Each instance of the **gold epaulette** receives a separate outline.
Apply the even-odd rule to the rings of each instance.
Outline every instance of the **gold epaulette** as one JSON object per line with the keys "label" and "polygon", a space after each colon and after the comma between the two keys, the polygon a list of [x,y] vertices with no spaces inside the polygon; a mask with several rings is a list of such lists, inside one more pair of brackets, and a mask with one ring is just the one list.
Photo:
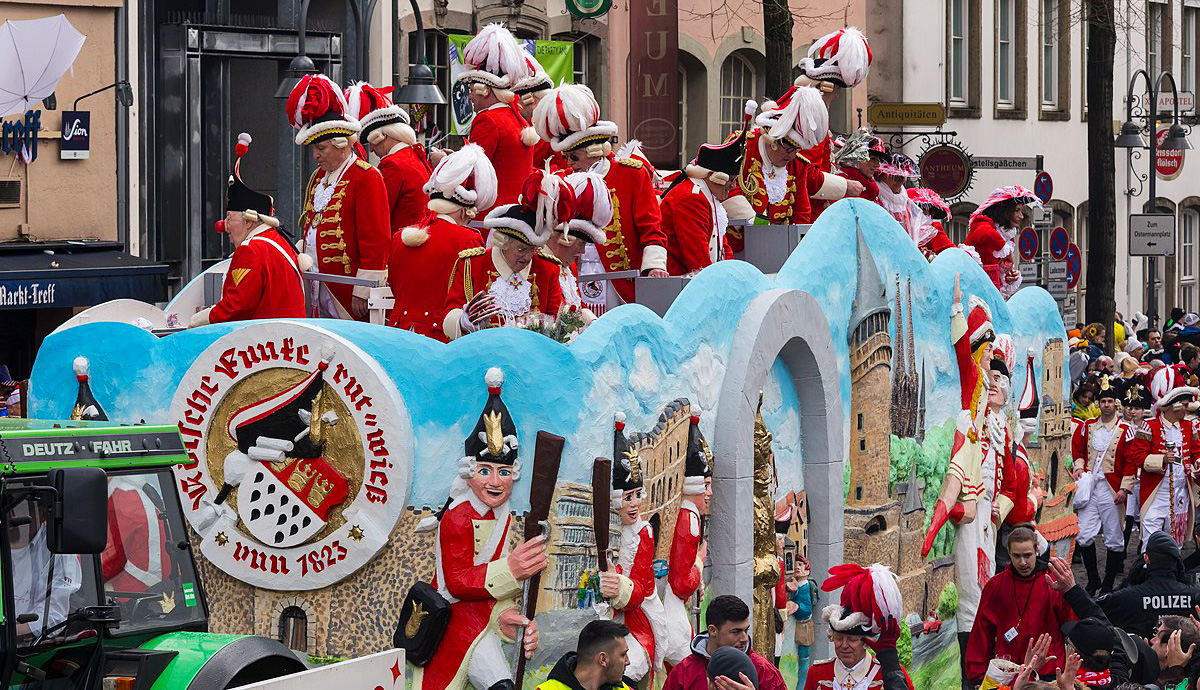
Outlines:
{"label": "gold epaulette", "polygon": [[484,255],[489,249],[485,247],[475,247],[464,250],[459,253],[459,258],[469,258]]}
{"label": "gold epaulette", "polygon": [[827,664],[834,662],[834,658],[828,658],[830,659],[825,659],[811,662],[811,666]]}
{"label": "gold epaulette", "polygon": [[360,168],[365,170],[373,167],[368,163],[360,158],[355,161],[355,165]]}
{"label": "gold epaulette", "polygon": [[634,168],[642,168],[644,165],[643,161],[633,158],[620,158],[616,160],[619,164]]}
{"label": "gold epaulette", "polygon": [[562,261],[543,247],[538,249],[537,254],[544,259],[552,262],[561,267],[564,265]]}

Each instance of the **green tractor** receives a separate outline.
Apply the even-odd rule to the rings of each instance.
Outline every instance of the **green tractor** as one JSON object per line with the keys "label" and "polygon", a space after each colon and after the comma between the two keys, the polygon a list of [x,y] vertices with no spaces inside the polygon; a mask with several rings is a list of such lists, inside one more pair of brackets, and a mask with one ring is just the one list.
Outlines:
{"label": "green tractor", "polygon": [[209,633],[204,591],[199,582],[171,466],[187,460],[179,432],[174,426],[127,426],[104,422],[49,422],[0,418],[0,477],[3,506],[0,515],[5,537],[0,552],[0,650],[3,654],[0,688],[96,690],[212,690],[237,687],[304,671],[305,665],[279,641],[260,637]]}

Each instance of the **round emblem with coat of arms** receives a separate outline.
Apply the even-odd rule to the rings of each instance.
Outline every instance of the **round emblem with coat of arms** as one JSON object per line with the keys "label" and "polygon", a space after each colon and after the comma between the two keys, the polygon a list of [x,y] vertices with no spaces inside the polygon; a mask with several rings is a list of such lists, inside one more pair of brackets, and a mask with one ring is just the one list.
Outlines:
{"label": "round emblem with coat of arms", "polygon": [[251,585],[281,590],[308,590],[330,585],[358,570],[383,546],[407,504],[414,445],[408,413],[397,388],[377,362],[354,344],[322,328],[297,322],[246,325],[219,339],[198,356],[184,376],[171,404],[171,418],[179,424],[190,462],[174,467],[186,515],[202,541],[201,553],[222,570]]}

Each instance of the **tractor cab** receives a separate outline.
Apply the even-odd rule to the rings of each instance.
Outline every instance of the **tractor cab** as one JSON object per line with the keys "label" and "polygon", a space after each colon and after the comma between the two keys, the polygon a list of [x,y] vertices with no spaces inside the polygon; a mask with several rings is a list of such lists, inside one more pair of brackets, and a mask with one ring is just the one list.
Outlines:
{"label": "tractor cab", "polygon": [[171,467],[187,460],[178,429],[168,426],[127,426],[95,422],[43,422],[13,419],[0,421],[0,569],[2,585],[0,647],[3,657],[0,688],[99,690],[110,686],[124,689],[230,687],[301,671],[304,665],[278,642],[262,638],[207,634],[207,614]]}

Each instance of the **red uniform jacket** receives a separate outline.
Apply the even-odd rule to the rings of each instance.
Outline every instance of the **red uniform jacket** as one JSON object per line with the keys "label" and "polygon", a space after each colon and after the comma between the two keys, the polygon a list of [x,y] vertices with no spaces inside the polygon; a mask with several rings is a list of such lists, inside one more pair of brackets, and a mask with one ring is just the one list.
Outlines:
{"label": "red uniform jacket", "polygon": [[[314,268],[320,272],[337,275],[383,277],[389,252],[391,233],[387,189],[380,171],[362,160],[354,160],[337,183],[331,202],[321,212],[316,235],[316,262]],[[306,236],[313,219],[313,196],[316,185],[327,174],[319,167],[310,178],[305,195],[305,206],[298,223],[302,236]],[[354,293],[350,285],[328,284],[329,290],[347,310],[351,310],[351,298]]]}
{"label": "red uniform jacket", "polygon": [[[446,300],[443,306],[442,328],[449,340],[460,336],[459,319],[462,313],[462,308],[476,293],[489,290],[495,280],[511,276],[512,272],[504,263],[499,248],[478,247],[461,252],[451,269]],[[531,304],[529,312],[540,312],[551,317],[556,317],[562,304],[562,296],[557,265],[545,259],[540,259],[536,256],[526,269],[526,278],[531,285],[530,290]],[[504,325],[499,314],[490,322],[489,327]],[[519,314],[513,318],[525,315]]]}
{"label": "red uniform jacket", "polygon": [[[713,263],[710,246],[714,233],[718,233],[717,220],[713,204],[702,188],[705,182],[687,179],[670,190],[662,200],[661,209],[664,229],[668,232],[667,261],[667,271],[672,275],[684,275],[701,269]],[[720,247],[721,259],[733,259],[733,254],[726,239],[722,235]]]}
{"label": "red uniform jacket", "polygon": [[[612,604],[623,616],[623,622],[648,655],[653,673],[655,660],[655,639],[649,618],[641,608],[641,604],[647,597],[656,595],[653,565],[655,547],[652,528],[648,522],[642,521],[634,525],[622,528],[625,530],[637,529],[637,547],[628,570],[618,566],[617,571],[628,579],[633,587],[623,587],[622,596]],[[625,554],[621,553],[621,561],[626,562]],[[625,544],[623,534],[622,548]]]}
{"label": "red uniform jacket", "polygon": [[[968,678],[976,682],[981,681],[992,658],[1023,659],[1028,645],[1042,633],[1049,633],[1052,638],[1049,654],[1058,659],[1065,659],[1061,624],[1076,617],[1063,595],[1051,588],[1044,570],[1035,570],[1029,578],[1019,578],[1010,565],[992,578],[984,585],[974,625],[971,631],[966,651],[966,673]],[[1050,662],[1038,670],[1040,674],[1048,673],[1056,667],[1056,662]],[[1006,639],[1006,632],[1014,627],[1018,631],[1012,640]]]}
{"label": "red uniform jacket", "polygon": [[[763,162],[759,144],[762,129],[756,128],[747,133],[745,154],[740,175],[735,181],[730,193],[731,198],[740,195],[747,200],[757,215],[766,218],[770,224],[805,224],[810,222],[811,207],[807,179],[807,159],[796,157],[789,161],[786,167],[788,176],[787,191],[780,202],[770,203],[763,177]],[[730,234],[730,244],[733,251],[741,251],[743,243],[742,232],[735,228]]]}
{"label": "red uniform jacket", "polygon": [[864,186],[864,191],[857,197],[862,199],[877,203],[879,192],[878,182],[872,177],[866,175],[856,168],[850,167],[839,168],[838,175],[847,179],[859,182]]}
{"label": "red uniform jacket", "polygon": [[833,137],[827,134],[826,138],[815,147],[801,152],[803,156],[810,162],[805,171],[807,189],[810,199],[810,217],[809,222],[814,222],[824,210],[832,201],[814,198],[825,184],[825,173],[830,173],[832,169],[831,156]]}
{"label": "red uniform jacket", "polygon": [[432,170],[423,152],[406,145],[398,150],[394,150],[380,160],[378,168],[384,179],[390,210],[390,228],[393,233],[398,232],[403,228],[420,224],[427,214],[428,197],[423,190],[424,184],[429,180]]}
{"label": "red uniform jacket", "polygon": [[[707,664],[709,660],[707,649],[707,632],[693,640],[691,653],[670,671],[662,690],[707,690],[709,686],[707,675]],[[788,690],[779,670],[768,660],[752,648],[747,653],[759,679],[757,690]]]}
{"label": "red uniform jacket", "polygon": [[[666,269],[666,253],[667,239],[662,222],[659,203],[650,174],[641,161],[633,158],[617,159],[610,154],[608,158],[609,168],[604,180],[610,191],[614,214],[612,222],[605,229],[606,239],[603,245],[596,248],[607,272],[630,270],[646,271],[656,268]],[[623,279],[612,281],[613,287],[625,302],[635,302],[634,280]]]}
{"label": "red uniform jacket", "polygon": [[388,282],[392,289],[395,302],[388,322],[391,326],[415,332],[445,342],[446,338],[441,326],[445,308],[447,288],[451,270],[462,251],[483,246],[482,238],[474,229],[452,222],[441,216],[430,215],[426,226],[418,228],[407,228],[393,235],[388,268]]}
{"label": "red uniform jacket", "polygon": [[561,153],[554,151],[549,142],[544,140],[540,140],[533,148],[533,167],[537,169],[542,169],[548,162],[552,171],[561,171],[572,172],[569,164]]}
{"label": "red uniform jacket", "polygon": [[[1133,429],[1126,421],[1117,418],[1111,443],[1104,455],[1104,475],[1114,494],[1120,489],[1126,473],[1122,463],[1127,459],[1127,454],[1119,453],[1121,439]],[[1090,458],[1091,431],[1100,423],[1100,418],[1093,418],[1084,421],[1076,427],[1072,436],[1072,466],[1090,471],[1094,471]]]}
{"label": "red uniform jacket", "polygon": [[1013,265],[1013,242],[1004,236],[991,219],[981,214],[971,218],[969,231],[964,243],[973,246],[979,255],[982,266],[998,289],[1002,287],[1001,278]]}
{"label": "red uniform jacket", "polygon": [[[1145,469],[1144,465],[1148,457],[1166,454],[1168,450],[1163,433],[1164,422],[1160,416],[1146,421],[1142,429],[1137,432],[1129,450],[1129,459],[1140,472],[1139,498],[1143,513],[1148,510],[1155,493],[1167,474],[1152,472]],[[1198,465],[1200,467],[1200,439],[1197,435],[1200,431],[1200,427],[1186,419],[1178,423],[1182,432],[1183,446],[1178,453],[1185,470],[1186,481],[1191,485],[1195,483]],[[1176,481],[1182,479],[1176,475]]]}
{"label": "red uniform jacket", "polygon": [[112,590],[130,592],[143,592],[167,578],[171,571],[171,558],[167,540],[169,535],[152,501],[130,481],[114,481],[110,489],[108,505],[108,542],[101,556],[103,582]]}
{"label": "red uniform jacket", "polygon": [[468,140],[481,146],[493,165],[498,179],[497,205],[514,203],[518,201],[523,183],[532,171],[534,150],[524,145],[521,139],[521,130],[528,125],[509,104],[497,104],[476,114],[471,124]]}
{"label": "red uniform jacket", "polygon": [[1002,522],[1012,526],[1033,522],[1036,516],[1037,504],[1031,495],[1032,479],[1027,452],[1023,445],[1018,445],[1015,451],[1009,454],[1002,476],[998,500],[1001,506]]}
{"label": "red uniform jacket", "polygon": [[221,300],[208,311],[207,322],[216,323],[254,319],[285,318],[305,318],[304,291],[297,262],[297,253],[276,230],[261,224],[234,252],[223,286]]}
{"label": "red uniform jacket", "polygon": [[697,561],[701,541],[700,526],[700,517],[694,504],[686,500],[681,506],[675,526],[668,564],[668,585],[680,601],[687,602],[700,586],[702,577],[701,566]]}
{"label": "red uniform jacket", "polygon": [[[1126,422],[1126,431],[1118,441],[1116,450],[1118,466],[1122,468],[1123,473],[1121,487],[1125,489],[1132,495],[1138,476],[1140,465],[1134,460],[1134,454],[1138,448],[1138,431],[1142,432],[1142,439],[1149,438],[1149,429],[1145,420],[1136,427],[1131,422]],[[1137,500],[1136,496],[1131,500]]]}
{"label": "red uniform jacket", "polygon": [[[521,591],[521,584],[513,578],[505,560],[511,516],[508,512],[498,513],[491,509],[480,511],[471,500],[459,499],[446,513],[439,522],[435,559],[436,569],[433,586],[451,601],[449,625],[436,651],[424,669],[421,686],[424,690],[438,690],[446,687],[455,676],[460,666],[469,662],[467,652],[475,640],[486,631],[492,611],[499,601],[515,602]],[[495,526],[488,541],[476,544],[476,530],[488,521],[495,520]],[[486,560],[477,565],[476,556],[486,554]]]}
{"label": "red uniform jacket", "polygon": [[[803,690],[832,690],[835,686],[835,659],[814,662],[809,668]],[[866,676],[870,679],[868,686],[869,690],[881,690],[884,686],[882,678],[882,668],[874,656],[868,654],[870,666]],[[912,682],[905,669],[905,675],[909,690],[913,690]]]}

